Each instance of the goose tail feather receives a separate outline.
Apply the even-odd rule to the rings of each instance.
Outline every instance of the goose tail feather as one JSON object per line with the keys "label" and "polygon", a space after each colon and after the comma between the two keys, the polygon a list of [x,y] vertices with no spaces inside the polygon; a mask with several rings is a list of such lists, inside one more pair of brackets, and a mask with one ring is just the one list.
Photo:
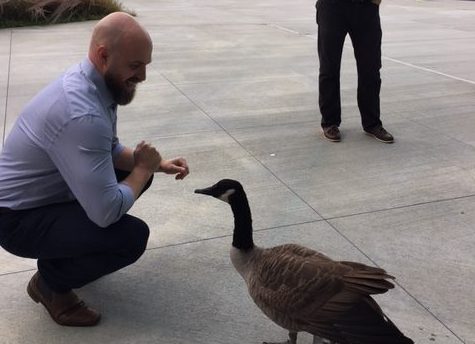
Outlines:
{"label": "goose tail feather", "polygon": [[393,283],[387,280],[394,280],[394,277],[386,273],[386,271],[380,268],[368,266],[363,264],[352,262],[346,262],[341,262],[341,263],[354,269],[346,274],[345,273],[344,279],[348,284],[348,288],[353,291],[361,294],[362,293],[369,295],[374,294],[382,294],[395,287]]}
{"label": "goose tail feather", "polygon": [[350,343],[381,344],[381,343],[390,344],[415,344],[412,340],[404,335],[396,326],[382,311],[375,301],[371,298],[367,298],[354,307],[351,311],[347,313],[345,317],[335,325],[346,340]]}

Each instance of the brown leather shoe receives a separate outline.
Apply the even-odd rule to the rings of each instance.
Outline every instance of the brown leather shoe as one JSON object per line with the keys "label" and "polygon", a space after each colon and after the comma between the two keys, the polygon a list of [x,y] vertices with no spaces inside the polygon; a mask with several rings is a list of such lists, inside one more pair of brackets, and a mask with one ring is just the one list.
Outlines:
{"label": "brown leather shoe", "polygon": [[40,282],[40,276],[37,271],[28,284],[27,291],[28,295],[37,303],[43,304],[55,322],[64,326],[96,326],[100,320],[101,315],[96,311],[86,306],[84,302],[80,300],[74,292],[70,291],[64,294],[56,293],[49,289],[45,283]]}
{"label": "brown leather shoe", "polygon": [[330,125],[332,126],[324,127],[322,128],[324,137],[330,141],[335,142],[337,142],[341,141],[341,135],[338,126],[334,125]]}
{"label": "brown leather shoe", "polygon": [[385,143],[393,143],[395,138],[380,125],[377,126],[369,129],[364,129],[365,133],[368,135],[372,136],[379,141]]}

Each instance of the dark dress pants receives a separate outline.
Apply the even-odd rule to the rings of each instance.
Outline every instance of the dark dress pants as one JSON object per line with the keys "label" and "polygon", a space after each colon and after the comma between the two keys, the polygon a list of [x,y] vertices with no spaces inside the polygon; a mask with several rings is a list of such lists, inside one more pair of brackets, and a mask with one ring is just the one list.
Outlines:
{"label": "dark dress pants", "polygon": [[380,77],[381,59],[381,43],[382,35],[379,12],[379,6],[367,0],[319,0],[316,4],[317,12],[316,20],[318,25],[318,52],[320,65],[319,74],[319,105],[322,116],[322,128],[334,125],[340,126],[341,121],[340,72],[342,53],[345,38],[348,33],[352,41],[357,66],[358,80],[357,97],[363,128],[368,129],[381,124],[380,117],[380,97],[381,81]]}
{"label": "dark dress pants", "polygon": [[[100,227],[90,220],[78,202],[68,202],[25,210],[18,210],[0,214],[0,245],[8,251],[18,256],[38,259],[37,264],[40,274],[51,289],[59,293],[66,292],[74,288],[79,288],[105,275],[113,272],[133,263],[144,253],[149,235],[149,229],[146,223],[136,217],[126,214],[122,216],[120,220],[105,228]],[[125,178],[129,173],[121,171],[115,171],[119,181]],[[152,182],[151,178],[142,192],[146,190]]]}

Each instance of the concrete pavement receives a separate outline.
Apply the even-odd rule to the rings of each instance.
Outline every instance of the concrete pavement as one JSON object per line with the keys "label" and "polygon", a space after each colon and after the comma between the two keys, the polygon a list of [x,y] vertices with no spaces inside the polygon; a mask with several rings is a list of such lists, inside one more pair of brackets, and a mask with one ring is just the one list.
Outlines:
{"label": "concrete pavement", "polygon": [[[15,257],[0,249],[0,344],[70,343],[256,344],[266,340],[284,340],[287,333],[266,319],[248,297],[244,284],[232,267],[228,257],[233,225],[231,210],[223,203],[193,194],[195,188],[209,186],[223,177],[239,179],[246,188],[253,213],[256,244],[266,246],[290,242],[302,243],[337,259],[354,260],[383,267],[397,278],[397,288],[377,298],[389,317],[417,343],[475,344],[475,133],[475,2],[450,0],[419,1],[407,0],[383,1],[381,12],[383,28],[382,110],[385,127],[397,137],[394,145],[381,144],[362,133],[356,101],[356,70],[349,39],[345,48],[342,68],[343,142],[334,144],[321,139],[317,106],[317,73],[315,9],[313,1],[253,0],[185,0],[163,1],[130,0],[121,2],[138,13],[137,19],[149,30],[155,43],[154,60],[133,104],[119,109],[119,136],[124,144],[134,145],[142,139],[154,141],[164,157],[186,156],[193,173],[183,182],[158,174],[152,188],[135,204],[131,212],[148,222],[152,233],[146,254],[135,264],[77,291],[86,301],[104,313],[101,325],[94,328],[63,328],[52,322],[44,309],[28,299],[24,288],[35,270],[35,261]],[[94,21],[52,26],[0,30],[0,135],[6,136],[23,105],[40,89],[85,55]],[[311,344],[310,336],[303,335],[300,344]]]}

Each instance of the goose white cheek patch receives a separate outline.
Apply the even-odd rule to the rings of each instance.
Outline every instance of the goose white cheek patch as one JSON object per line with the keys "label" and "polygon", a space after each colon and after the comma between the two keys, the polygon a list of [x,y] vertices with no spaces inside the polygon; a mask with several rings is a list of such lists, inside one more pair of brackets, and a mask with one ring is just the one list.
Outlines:
{"label": "goose white cheek patch", "polygon": [[220,196],[219,195],[219,199],[225,202],[229,203],[229,197],[233,194],[235,193],[235,189],[230,189],[225,192],[225,193]]}

